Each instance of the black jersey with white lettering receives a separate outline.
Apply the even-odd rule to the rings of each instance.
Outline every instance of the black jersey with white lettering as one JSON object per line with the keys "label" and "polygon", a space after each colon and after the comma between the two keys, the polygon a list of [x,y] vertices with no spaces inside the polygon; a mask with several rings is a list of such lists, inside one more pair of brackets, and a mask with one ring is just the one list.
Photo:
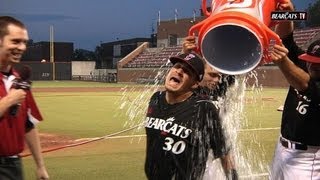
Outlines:
{"label": "black jersey with white lettering", "polygon": [[[318,117],[320,113],[320,82],[310,79],[309,84],[307,90],[301,92],[290,86],[286,99],[285,103],[282,117],[281,132],[282,136],[290,140],[302,143],[307,145],[320,146],[320,133],[319,129],[320,125],[320,118]],[[304,61],[298,59],[298,56],[304,52],[300,49],[299,49],[293,40],[293,35],[291,34],[290,36],[283,40],[284,45],[288,48],[289,52],[288,56],[296,65],[300,67],[306,71],[306,67]]]}
{"label": "black jersey with white lettering", "polygon": [[210,148],[214,150],[214,156],[220,156],[225,154],[225,141],[223,132],[218,115],[217,108],[211,102],[200,97],[194,94],[185,101],[171,105],[166,102],[165,92],[156,92],[152,97],[149,104],[145,125],[147,137],[147,143],[145,169],[148,179],[157,180],[169,180],[173,179],[180,180],[186,180],[201,179],[205,170],[208,151]]}

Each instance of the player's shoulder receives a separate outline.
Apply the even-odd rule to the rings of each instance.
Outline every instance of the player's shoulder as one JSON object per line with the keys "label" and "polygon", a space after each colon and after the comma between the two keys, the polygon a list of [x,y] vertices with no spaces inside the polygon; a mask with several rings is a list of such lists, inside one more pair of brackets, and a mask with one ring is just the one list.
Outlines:
{"label": "player's shoulder", "polygon": [[199,103],[202,102],[210,102],[210,98],[207,94],[199,93],[194,93],[192,97],[193,97],[193,100]]}
{"label": "player's shoulder", "polygon": [[161,98],[163,98],[165,94],[165,92],[163,91],[158,91],[156,92],[152,95],[150,99],[149,104],[158,104],[160,102]]}
{"label": "player's shoulder", "polygon": [[199,105],[200,106],[215,106],[215,101],[214,101],[210,98],[208,97],[210,96],[204,96],[200,94],[199,96],[199,94],[195,94],[194,99],[195,103]]}
{"label": "player's shoulder", "polygon": [[159,97],[163,92],[162,91],[158,91],[154,93],[153,94],[151,97],[151,99]]}
{"label": "player's shoulder", "polygon": [[312,78],[310,78],[310,80],[308,84],[308,88],[304,91],[304,95],[305,94],[310,97],[312,102],[314,102],[318,104],[320,103],[320,81],[316,79]]}
{"label": "player's shoulder", "polygon": [[197,104],[212,104],[212,98],[211,100],[210,96],[201,94],[194,94],[193,97],[193,101]]}

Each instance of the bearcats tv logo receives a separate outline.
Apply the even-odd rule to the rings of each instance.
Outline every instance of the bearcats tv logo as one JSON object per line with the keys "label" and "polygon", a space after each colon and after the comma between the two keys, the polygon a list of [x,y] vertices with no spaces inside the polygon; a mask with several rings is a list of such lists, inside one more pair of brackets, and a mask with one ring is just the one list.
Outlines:
{"label": "bearcats tv logo", "polygon": [[307,13],[305,12],[300,12],[296,11],[292,12],[288,12],[274,11],[275,12],[271,12],[271,20],[278,20],[276,21],[283,20],[294,20],[298,21],[307,20]]}

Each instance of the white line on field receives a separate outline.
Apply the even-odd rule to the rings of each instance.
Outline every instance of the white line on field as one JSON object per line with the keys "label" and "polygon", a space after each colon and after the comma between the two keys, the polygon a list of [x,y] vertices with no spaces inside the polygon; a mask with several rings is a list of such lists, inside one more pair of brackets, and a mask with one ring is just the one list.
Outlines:
{"label": "white line on field", "polygon": [[267,173],[261,173],[259,174],[254,174],[248,175],[240,176],[241,179],[248,179],[246,178],[250,179],[254,177],[261,177],[270,175]]}
{"label": "white line on field", "polygon": [[104,139],[114,139],[127,138],[140,137],[144,137],[147,135],[143,134],[141,135],[133,135],[123,136],[119,136],[107,137]]}
{"label": "white line on field", "polygon": [[247,129],[243,129],[239,130],[240,132],[245,131],[243,132],[249,131],[253,131],[268,130],[278,130],[281,128],[279,127],[276,127],[272,128],[259,128]]}

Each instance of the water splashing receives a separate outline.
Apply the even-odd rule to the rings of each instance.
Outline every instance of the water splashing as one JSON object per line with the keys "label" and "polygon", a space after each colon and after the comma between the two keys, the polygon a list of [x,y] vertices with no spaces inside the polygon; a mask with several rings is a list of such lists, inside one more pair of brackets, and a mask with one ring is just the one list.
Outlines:
{"label": "water splashing", "polygon": [[[235,84],[233,86],[229,87],[226,93],[226,99],[217,104],[221,104],[226,111],[222,111],[220,115],[222,118],[223,126],[227,132],[228,144],[232,144],[232,153],[234,157],[237,170],[241,179],[264,179],[260,176],[256,176],[253,174],[258,174],[262,172],[266,172],[267,168],[263,163],[260,157],[264,156],[265,152],[254,133],[243,133],[251,140],[249,144],[245,144],[239,136],[242,132],[242,129],[247,128],[249,123],[245,113],[245,104],[248,99],[254,104],[261,96],[262,86],[258,84],[258,74],[256,71],[252,71],[247,74],[237,76]],[[133,134],[140,134],[144,133],[144,126],[143,124],[149,100],[152,94],[157,91],[161,90],[162,83],[168,69],[169,61],[158,69],[153,70],[157,72],[157,74],[152,83],[150,83],[140,87],[132,87],[126,86],[121,91],[121,97],[120,101],[116,103],[128,119],[124,124],[124,128],[131,128],[136,127],[132,133]],[[214,177],[225,177],[222,168],[217,168],[219,164],[216,160],[211,164],[215,169],[215,173],[221,174],[221,176],[214,175]],[[252,145],[258,146],[263,154],[257,155],[253,148],[251,150]],[[247,87],[249,77],[254,80],[251,87]],[[246,91],[252,91],[252,97],[246,97]]]}
{"label": "water splashing", "polygon": [[[125,115],[127,119],[123,126],[125,128],[135,128],[132,134],[139,134],[144,133],[144,120],[147,108],[151,95],[155,92],[160,90],[165,76],[168,69],[169,61],[163,65],[158,69],[154,69],[154,72],[156,72],[156,76],[151,81],[144,85],[138,86],[126,86],[120,90],[121,96],[120,100],[114,103],[122,110],[120,113]],[[114,115],[119,117],[119,114]],[[148,78],[151,79],[151,77]]]}

